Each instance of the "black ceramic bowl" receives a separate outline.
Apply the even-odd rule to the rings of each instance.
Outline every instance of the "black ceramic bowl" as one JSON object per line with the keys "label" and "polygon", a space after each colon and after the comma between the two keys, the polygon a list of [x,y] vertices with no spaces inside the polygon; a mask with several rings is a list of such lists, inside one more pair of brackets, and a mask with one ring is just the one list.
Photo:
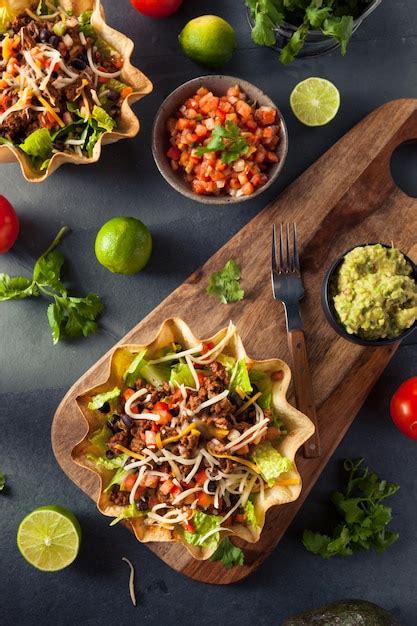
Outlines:
{"label": "black ceramic bowl", "polygon": [[[325,316],[328,322],[337,333],[345,339],[355,344],[370,347],[389,345],[403,340],[417,328],[417,320],[412,326],[397,337],[389,339],[373,340],[367,340],[355,335],[349,334],[340,322],[332,301],[331,292],[332,283],[337,272],[347,253],[356,248],[368,245],[376,245],[373,243],[365,243],[354,246],[338,257],[328,270],[323,280],[321,292],[321,301]],[[402,253],[413,270],[412,275],[417,283],[417,266],[406,254]],[[391,248],[386,244],[381,244],[383,247]]]}

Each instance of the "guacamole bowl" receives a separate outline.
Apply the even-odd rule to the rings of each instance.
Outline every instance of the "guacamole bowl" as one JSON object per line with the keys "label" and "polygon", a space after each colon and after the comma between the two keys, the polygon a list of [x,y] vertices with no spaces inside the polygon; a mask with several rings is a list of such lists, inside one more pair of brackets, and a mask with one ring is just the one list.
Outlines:
{"label": "guacamole bowl", "polygon": [[[371,246],[378,246],[380,251],[382,247],[390,251],[393,247],[386,244],[364,243],[353,247],[346,251],[335,260],[326,273],[322,284],[321,295],[321,300],[324,313],[328,322],[335,331],[345,339],[358,345],[373,347],[390,345],[401,341],[411,334],[417,327],[417,320],[410,326],[403,329],[399,328],[399,332],[394,336],[369,338],[362,336],[351,329],[348,330],[341,318],[336,308],[334,299],[336,294],[335,287],[343,263],[349,254],[358,249]],[[417,268],[414,262],[405,254],[398,250],[397,251],[405,260],[406,265],[410,267],[409,277],[417,284]],[[372,315],[374,311],[369,304],[365,302],[364,314]],[[374,293],[370,292],[370,297],[374,297]],[[351,285],[355,285],[354,278]]]}

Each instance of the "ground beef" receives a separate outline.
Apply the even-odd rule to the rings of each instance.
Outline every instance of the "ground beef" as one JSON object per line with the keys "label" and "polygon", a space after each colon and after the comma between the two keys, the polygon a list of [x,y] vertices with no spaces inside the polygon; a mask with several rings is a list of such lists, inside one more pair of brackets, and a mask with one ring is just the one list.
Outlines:
{"label": "ground beef", "polygon": [[118,444],[128,448],[129,444],[129,437],[128,433],[124,432],[118,432],[109,439],[107,443],[108,448],[120,454],[120,451],[116,448],[114,448],[115,444]]}
{"label": "ground beef", "polygon": [[129,503],[129,492],[123,491],[121,491],[119,485],[113,485],[109,498],[110,498],[110,501],[117,505],[124,506],[128,505]]}
{"label": "ground beef", "polygon": [[191,458],[195,457],[196,451],[197,446],[199,441],[199,436],[190,433],[181,438],[179,448],[181,455],[185,458]]}
{"label": "ground beef", "polygon": [[15,143],[20,143],[24,141],[25,137],[39,127],[37,113],[31,109],[28,109],[20,111],[16,111],[8,115],[1,125],[1,134]]}
{"label": "ground beef", "polygon": [[134,452],[140,453],[143,449],[145,447],[145,443],[139,438],[133,438],[131,441],[130,445],[130,449]]}

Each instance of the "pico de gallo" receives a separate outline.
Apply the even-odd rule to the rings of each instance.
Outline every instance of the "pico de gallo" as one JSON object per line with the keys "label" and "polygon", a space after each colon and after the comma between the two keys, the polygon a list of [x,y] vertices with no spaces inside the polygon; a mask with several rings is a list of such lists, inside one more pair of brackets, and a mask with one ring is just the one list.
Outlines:
{"label": "pico de gallo", "polygon": [[120,80],[123,58],[100,38],[91,23],[91,10],[75,17],[71,0],[41,0],[37,8],[28,9],[16,17],[4,6],[0,11],[0,144],[10,144],[16,146],[31,157],[34,167],[40,170],[46,169],[52,156],[58,152],[62,152],[91,157],[95,145],[104,132],[113,130],[117,125],[122,103],[134,89]]}
{"label": "pico de gallo", "polygon": [[292,470],[292,461],[278,452],[277,446],[288,433],[272,403],[272,385],[283,377],[283,371],[264,371],[245,358],[237,359],[225,352],[224,348],[236,328],[231,324],[227,333],[219,343],[203,343],[188,349],[173,343],[151,356],[145,348],[132,356],[132,360],[123,377],[123,384],[90,397],[88,407],[97,414],[104,425],[90,435],[91,450],[86,459],[95,466],[114,471],[105,484],[104,491],[119,513],[115,521],[143,516],[145,526],[157,526],[182,534],[188,543],[212,548],[219,541],[221,531],[235,524],[257,527],[257,505],[262,509],[266,489],[277,485],[286,486],[299,484],[299,477]]}
{"label": "pico de gallo", "polygon": [[186,180],[197,195],[228,195],[234,197],[249,196],[268,182],[268,169],[279,161],[277,149],[281,139],[280,134],[279,115],[277,109],[269,106],[259,106],[255,103],[251,102],[239,86],[229,87],[225,96],[216,96],[206,88],[202,87],[180,107],[176,115],[168,120],[167,127],[170,137],[170,145],[167,156],[174,171],[182,171]]}

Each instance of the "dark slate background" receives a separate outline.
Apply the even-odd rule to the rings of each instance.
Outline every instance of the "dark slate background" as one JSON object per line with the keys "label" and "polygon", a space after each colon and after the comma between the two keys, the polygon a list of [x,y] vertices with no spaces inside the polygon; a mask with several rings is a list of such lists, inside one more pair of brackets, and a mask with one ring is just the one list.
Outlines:
{"label": "dark slate background", "polygon": [[[104,2],[110,23],[136,40],[134,62],[154,81],[154,93],[136,106],[143,128],[137,139],[107,147],[99,164],[83,168],[65,166],[39,187],[26,183],[15,165],[0,167],[0,192],[10,199],[21,216],[22,232],[13,252],[0,259],[0,270],[12,273],[29,272],[34,259],[49,243],[62,224],[73,228],[61,247],[69,260],[65,274],[75,291],[97,290],[107,305],[101,332],[89,339],[52,346],[44,301],[2,303],[0,314],[0,468],[7,475],[8,489],[0,498],[0,624],[126,624],[136,622],[147,625],[280,624],[289,614],[342,598],[353,597],[374,601],[393,611],[405,626],[417,624],[416,576],[417,544],[415,535],[416,491],[415,444],[398,433],[389,421],[389,397],[401,381],[417,373],[417,339],[400,348],[282,542],[257,573],[240,585],[214,588],[186,579],[168,568],[121,527],[108,528],[108,521],[96,512],[95,505],[68,480],[57,465],[51,451],[49,431],[53,413],[66,390],[100,356],[285,187],[367,113],[389,99],[417,96],[417,14],[414,0],[385,1],[352,39],[346,59],[338,53],[281,67],[275,52],[253,46],[249,34],[242,0],[186,0],[178,15],[163,21],[153,21],[135,13],[126,0]],[[234,207],[205,207],[178,196],[159,176],[150,154],[152,120],[162,99],[180,83],[206,72],[184,57],[177,46],[177,34],[188,19],[204,13],[217,13],[230,21],[237,31],[239,49],[223,71],[256,83],[278,103],[286,117],[290,136],[290,153],[281,179],[260,199]],[[391,526],[402,534],[399,541],[382,557],[369,552],[326,562],[306,552],[300,542],[300,532],[307,527],[323,529],[329,516],[327,495],[338,483],[342,458],[366,456],[367,462],[385,477],[402,485],[392,502],[395,517]],[[20,556],[14,543],[18,522],[32,509],[45,503],[58,503],[72,509],[80,520],[84,536],[81,552],[74,565],[58,574],[36,572]],[[137,216],[151,228],[156,248],[147,270],[135,277],[114,276],[96,263],[93,248],[95,234],[104,221],[117,214]],[[342,105],[337,119],[326,128],[311,130],[299,125],[288,108],[289,93],[297,82],[313,74],[333,80],[341,91]],[[417,154],[414,148],[402,147],[392,160],[396,181],[411,195],[417,196]],[[127,591],[128,569],[121,559],[125,555],[135,563],[140,606],[132,608]],[[380,239],[390,241],[389,231]],[[404,224],[404,228],[417,228],[415,224]]]}

